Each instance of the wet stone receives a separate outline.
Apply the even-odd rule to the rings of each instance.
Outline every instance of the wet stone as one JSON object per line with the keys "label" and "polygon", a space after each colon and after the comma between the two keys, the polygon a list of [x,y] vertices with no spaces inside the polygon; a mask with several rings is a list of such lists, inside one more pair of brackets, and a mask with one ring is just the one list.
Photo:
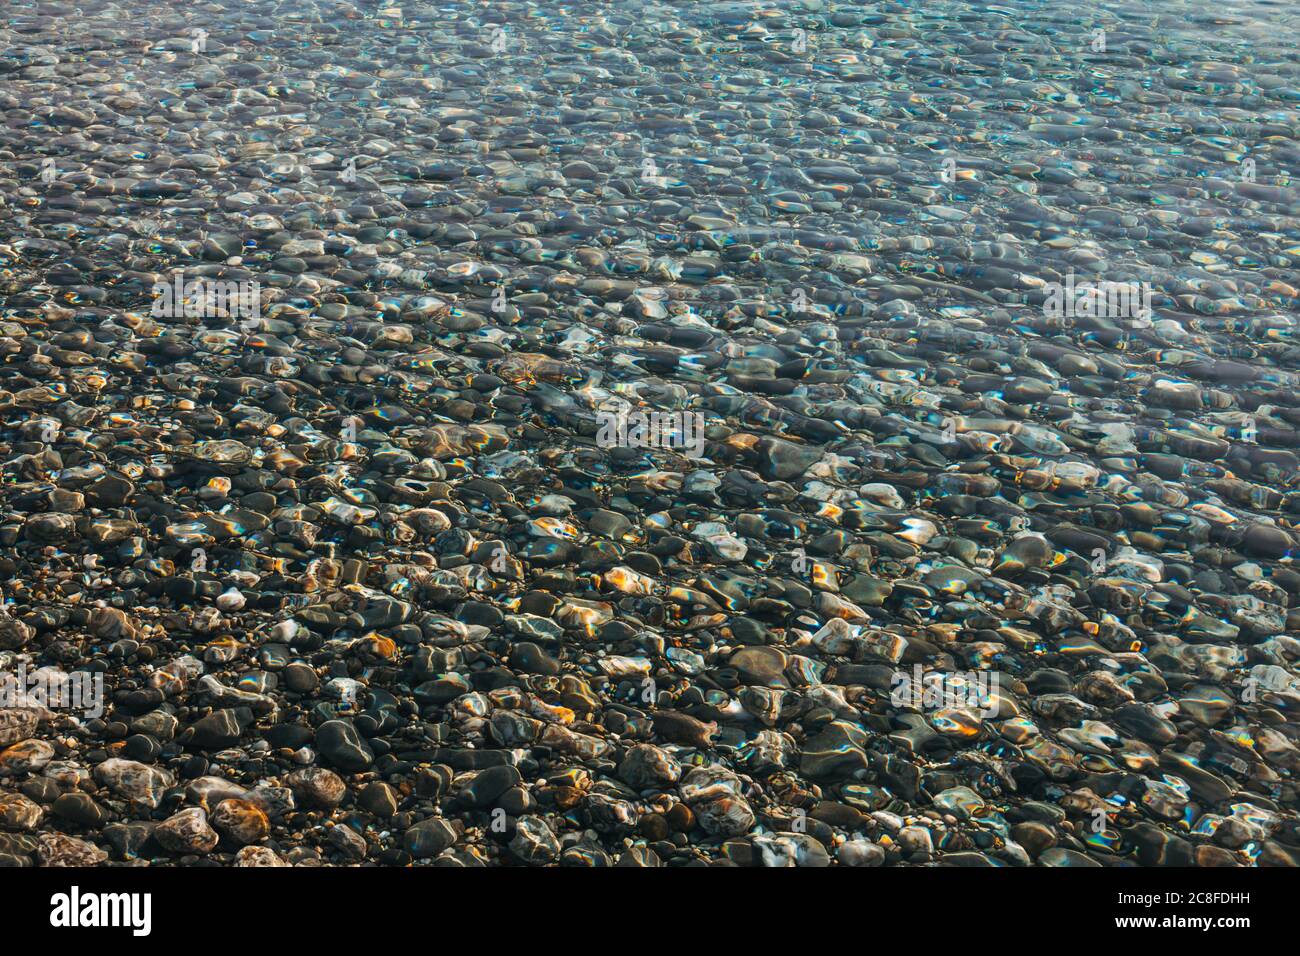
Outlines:
{"label": "wet stone", "polygon": [[204,854],[216,847],[219,837],[208,823],[207,816],[201,808],[189,808],[179,812],[163,821],[153,832],[153,838],[166,849],[175,853],[185,853]]}
{"label": "wet stone", "polygon": [[408,829],[403,836],[403,845],[407,852],[417,859],[436,857],[453,844],[457,838],[456,832],[446,821],[439,819],[429,819]]}
{"label": "wet stone", "polygon": [[316,730],[315,743],[323,758],[339,769],[350,771],[363,770],[370,766],[374,759],[373,751],[361,737],[356,728],[350,721],[340,720],[332,720],[324,723]]}

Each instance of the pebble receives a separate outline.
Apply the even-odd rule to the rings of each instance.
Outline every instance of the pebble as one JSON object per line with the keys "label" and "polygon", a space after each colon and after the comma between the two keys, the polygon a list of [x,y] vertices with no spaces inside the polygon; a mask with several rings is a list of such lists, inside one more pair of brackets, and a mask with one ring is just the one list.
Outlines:
{"label": "pebble", "polygon": [[65,834],[54,832],[43,832],[38,835],[35,850],[35,857],[39,865],[47,867],[76,867],[93,866],[106,862],[108,854],[91,842]]}
{"label": "pebble", "polygon": [[175,853],[196,854],[204,854],[215,848],[219,840],[218,834],[208,823],[207,815],[200,807],[190,807],[182,810],[164,820],[153,830],[153,838],[166,849]]}
{"label": "pebble", "polygon": [[234,866],[241,867],[286,867],[291,866],[282,857],[269,848],[260,846],[244,846],[236,855]]}
{"label": "pebble", "polygon": [[126,800],[140,803],[152,809],[159,806],[166,791],[174,785],[175,779],[169,771],[134,761],[117,758],[110,758],[95,766],[94,777],[118,796]]}
{"label": "pebble", "polygon": [[31,831],[35,829],[46,814],[42,807],[22,794],[14,793],[0,794],[0,827],[13,831]]}
{"label": "pebble", "polygon": [[253,801],[230,798],[220,802],[212,812],[210,819],[211,826],[223,837],[240,846],[257,843],[267,838],[270,834],[270,823],[266,813]]}

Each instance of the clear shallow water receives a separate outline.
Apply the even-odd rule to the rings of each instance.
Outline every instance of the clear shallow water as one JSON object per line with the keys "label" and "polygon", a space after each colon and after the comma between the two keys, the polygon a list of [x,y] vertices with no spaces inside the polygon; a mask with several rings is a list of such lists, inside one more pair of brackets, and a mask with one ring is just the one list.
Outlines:
{"label": "clear shallow water", "polygon": [[[36,860],[126,858],[409,863],[451,853],[461,862],[680,865],[695,859],[807,865],[994,861],[1074,866],[1117,855],[1145,864],[1293,862],[1296,549],[1296,60],[1293,10],[1268,4],[1162,4],[1157,12],[1102,4],[292,4],[219,2],[172,10],[134,3],[13,5],[1,33],[0,316],[7,514],[0,538],[9,621],[0,632],[5,664],[105,670],[112,706],[58,751],[52,726],[6,716],[5,776],[81,791],[122,818],[161,824],[163,836],[122,845],[79,797],[70,844],[35,803],[12,811],[44,839]],[[327,818],[351,828],[320,844],[288,836]]]}

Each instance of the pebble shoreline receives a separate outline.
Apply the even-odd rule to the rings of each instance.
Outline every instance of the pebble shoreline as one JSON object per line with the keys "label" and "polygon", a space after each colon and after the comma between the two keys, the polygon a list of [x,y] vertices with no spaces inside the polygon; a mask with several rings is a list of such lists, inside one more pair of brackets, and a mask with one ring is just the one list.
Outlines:
{"label": "pebble shoreline", "polygon": [[[1280,4],[1165,3],[1157,13],[1113,3],[533,2],[371,4],[210,0],[172,9],[133,1],[13,3],[0,21],[0,672],[103,682],[102,714],[32,697],[0,700],[0,866],[1297,865],[1300,721],[1300,352],[1296,343],[1300,210],[1293,184],[1300,97],[1296,10]],[[602,430],[610,405],[673,424],[659,442]],[[1143,290],[1150,310],[1096,304],[1089,287]]]}

